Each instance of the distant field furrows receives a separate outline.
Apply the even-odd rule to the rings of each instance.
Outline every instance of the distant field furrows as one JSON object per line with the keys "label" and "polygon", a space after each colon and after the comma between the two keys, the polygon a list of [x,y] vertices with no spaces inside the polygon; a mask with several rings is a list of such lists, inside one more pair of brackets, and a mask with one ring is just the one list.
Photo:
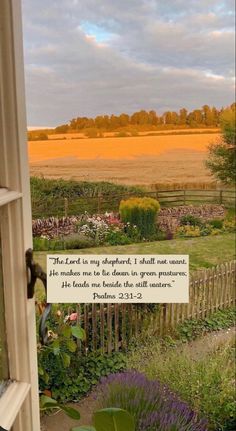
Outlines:
{"label": "distant field furrows", "polygon": [[207,148],[210,143],[219,139],[219,134],[192,134],[186,135],[171,135],[113,138],[115,137],[83,139],[73,136],[69,139],[60,139],[59,134],[57,140],[29,142],[29,154],[31,175],[39,176],[43,175],[48,178],[59,178],[92,181],[109,181],[126,184],[138,184],[146,185],[158,183],[201,182],[208,182],[213,181],[204,164],[207,154]]}

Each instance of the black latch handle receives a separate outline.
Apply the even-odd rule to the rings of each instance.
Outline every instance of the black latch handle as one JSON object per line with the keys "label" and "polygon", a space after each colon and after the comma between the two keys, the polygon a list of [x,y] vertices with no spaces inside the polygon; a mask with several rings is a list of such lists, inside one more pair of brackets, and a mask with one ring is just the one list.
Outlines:
{"label": "black latch handle", "polygon": [[[47,295],[47,276],[40,265],[34,262],[33,257],[33,250],[29,248],[26,252],[26,265],[28,273],[27,294],[28,299],[33,298],[35,293],[35,286],[37,279],[41,280],[44,286],[45,290],[45,294]],[[39,324],[39,337],[41,344],[46,345],[48,342],[48,329],[46,326],[46,321],[49,316],[51,309],[51,304],[47,304],[41,316]]]}

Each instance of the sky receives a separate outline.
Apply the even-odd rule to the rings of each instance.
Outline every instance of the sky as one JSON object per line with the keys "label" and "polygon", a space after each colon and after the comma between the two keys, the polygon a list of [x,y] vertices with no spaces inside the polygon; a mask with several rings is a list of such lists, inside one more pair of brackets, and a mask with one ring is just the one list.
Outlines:
{"label": "sky", "polygon": [[35,0],[22,0],[26,89],[27,119],[28,126],[54,126],[67,123],[73,118],[80,116],[94,117],[97,115],[126,113],[130,114],[141,109],[154,110],[161,114],[168,110],[179,110],[182,106],[190,110],[207,104],[218,108],[231,104],[234,99],[234,0],[228,0]]}

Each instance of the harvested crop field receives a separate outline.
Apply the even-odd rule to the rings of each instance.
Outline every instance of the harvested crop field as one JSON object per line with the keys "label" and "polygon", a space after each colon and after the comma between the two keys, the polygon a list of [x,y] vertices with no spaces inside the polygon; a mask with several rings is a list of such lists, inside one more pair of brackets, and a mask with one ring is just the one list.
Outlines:
{"label": "harvested crop field", "polygon": [[211,181],[211,178],[204,165],[207,154],[207,146],[219,138],[219,134],[194,134],[189,135],[180,135],[129,137],[116,138],[112,137],[88,139],[83,139],[74,137],[47,141],[29,141],[29,154],[31,175],[39,176],[43,174],[46,178],[59,178],[92,181],[109,181],[128,184],[151,184],[161,182],[167,183],[188,181],[193,182]]}

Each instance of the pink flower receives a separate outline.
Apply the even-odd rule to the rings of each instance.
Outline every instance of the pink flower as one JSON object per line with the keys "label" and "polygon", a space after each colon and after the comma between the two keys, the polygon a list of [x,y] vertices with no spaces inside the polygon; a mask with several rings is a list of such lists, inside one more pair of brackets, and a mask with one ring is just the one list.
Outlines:
{"label": "pink flower", "polygon": [[77,320],[77,313],[72,313],[71,315],[70,313],[69,319],[71,322],[75,320]]}
{"label": "pink flower", "polygon": [[72,321],[78,320],[77,319],[77,313],[75,313],[77,312],[73,313],[69,316],[69,320]]}

